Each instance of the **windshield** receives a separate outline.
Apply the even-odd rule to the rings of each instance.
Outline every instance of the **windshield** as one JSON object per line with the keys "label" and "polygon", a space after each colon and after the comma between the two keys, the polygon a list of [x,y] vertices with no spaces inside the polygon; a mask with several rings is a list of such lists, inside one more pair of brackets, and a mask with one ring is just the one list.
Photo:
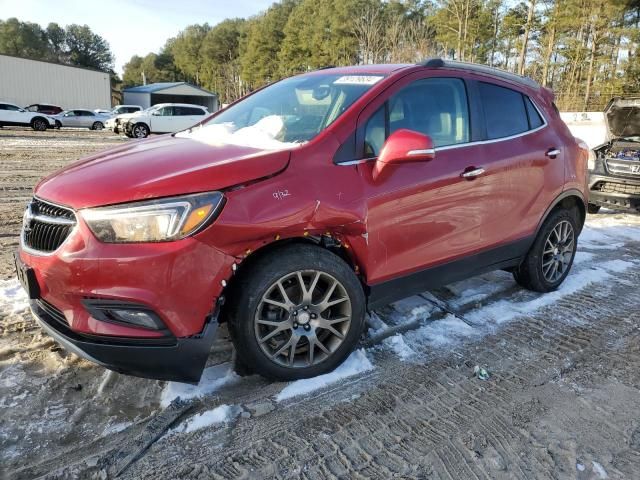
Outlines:
{"label": "windshield", "polygon": [[200,127],[176,135],[213,143],[230,143],[267,148],[279,148],[299,145],[312,139],[331,124],[351,105],[376,83],[385,77],[378,75],[349,75],[313,74],[290,78],[271,85],[230,107]]}

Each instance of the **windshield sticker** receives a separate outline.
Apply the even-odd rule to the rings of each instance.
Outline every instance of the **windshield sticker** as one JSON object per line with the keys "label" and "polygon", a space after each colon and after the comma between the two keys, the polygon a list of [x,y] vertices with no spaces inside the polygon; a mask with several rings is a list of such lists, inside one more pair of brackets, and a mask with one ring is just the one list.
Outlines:
{"label": "windshield sticker", "polygon": [[354,75],[352,76],[343,76],[334,81],[334,84],[338,84],[361,85],[373,85],[378,82],[384,78],[383,76],[359,75]]}

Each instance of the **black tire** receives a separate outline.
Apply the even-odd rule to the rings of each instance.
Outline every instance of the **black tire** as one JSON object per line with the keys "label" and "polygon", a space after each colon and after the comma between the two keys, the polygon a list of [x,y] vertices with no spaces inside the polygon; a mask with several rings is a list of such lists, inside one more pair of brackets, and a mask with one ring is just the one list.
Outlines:
{"label": "black tire", "polygon": [[131,134],[132,138],[147,138],[150,132],[149,128],[146,124],[142,123],[136,123],[131,130]]}
{"label": "black tire", "polygon": [[55,122],[55,128],[59,130],[62,126],[61,122],[57,120]]}
{"label": "black tire", "polygon": [[37,118],[32,119],[31,124],[32,129],[36,131],[46,131],[48,127],[48,122],[44,119],[40,117],[35,117]]}
{"label": "black tire", "polygon": [[104,128],[104,124],[101,122],[98,121],[94,122],[91,128],[91,130],[101,130]]}
{"label": "black tire", "polygon": [[[514,269],[513,276],[517,283],[526,289],[538,292],[549,292],[558,288],[570,271],[575,256],[579,229],[577,223],[575,210],[559,209],[552,212],[542,225],[531,248],[518,268]],[[553,244],[552,231],[561,224],[564,226],[568,223],[570,225],[573,243],[569,251],[564,254],[559,252],[547,253],[549,245],[546,241],[550,240]],[[568,262],[562,266],[562,271],[557,278],[548,278],[548,262],[553,260],[549,260],[550,256],[562,258]]]}
{"label": "black tire", "polygon": [[115,135],[116,134],[119,134],[120,132],[118,128],[119,127],[114,127],[113,131]]}
{"label": "black tire", "polygon": [[601,206],[589,203],[587,209],[588,213],[591,214],[597,214],[601,208]]}
{"label": "black tire", "polygon": [[[273,252],[255,261],[248,272],[240,273],[239,282],[230,301],[228,318],[231,337],[242,365],[250,371],[255,372],[269,379],[285,381],[314,377],[331,371],[341,364],[353,350],[364,328],[365,298],[361,284],[351,268],[343,259],[324,249],[313,245],[295,244]],[[297,327],[301,340],[292,357],[296,358],[298,349],[307,348],[306,352],[299,355],[308,355],[309,347],[323,357],[315,363],[308,357],[310,365],[284,366],[269,356],[260,345],[264,343],[279,342],[280,333],[270,342],[258,342],[258,320],[258,308],[264,308],[263,296],[268,294],[280,280],[289,275],[294,275],[299,271],[313,275],[318,271],[322,275],[337,281],[341,292],[347,296],[351,315],[349,324],[344,327],[340,341],[329,354],[318,350],[317,344],[312,345],[304,335],[312,335],[314,339],[327,332],[320,328],[313,327],[313,333],[304,333],[301,325]],[[278,350],[294,334],[293,330],[282,332],[282,343],[277,343],[273,349]],[[280,314],[296,324],[293,312],[286,313],[283,308]],[[319,319],[313,321],[323,321],[323,314],[318,313]],[[286,349],[287,363],[290,356],[290,350]],[[295,307],[303,314],[301,304]],[[310,281],[309,290],[314,290]],[[306,322],[303,329],[308,330]],[[330,292],[325,300],[332,296]],[[315,283],[319,286],[322,280]],[[326,295],[326,290],[320,296]]]}

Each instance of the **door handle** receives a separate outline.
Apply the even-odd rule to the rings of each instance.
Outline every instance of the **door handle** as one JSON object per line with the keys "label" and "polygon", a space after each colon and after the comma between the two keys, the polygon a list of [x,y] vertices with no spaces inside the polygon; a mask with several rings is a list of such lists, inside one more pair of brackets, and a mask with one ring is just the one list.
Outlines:
{"label": "door handle", "polygon": [[472,179],[481,175],[485,172],[485,168],[475,168],[473,169],[464,171],[461,175],[463,178]]}
{"label": "door handle", "polygon": [[560,149],[555,148],[551,148],[544,154],[547,156],[551,158],[554,158],[561,153]]}

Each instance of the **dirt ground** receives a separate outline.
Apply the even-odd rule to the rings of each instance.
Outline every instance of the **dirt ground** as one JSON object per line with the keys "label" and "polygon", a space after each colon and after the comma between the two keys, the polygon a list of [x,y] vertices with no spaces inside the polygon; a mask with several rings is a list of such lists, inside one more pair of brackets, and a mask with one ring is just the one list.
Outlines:
{"label": "dirt ground", "polygon": [[[257,377],[238,377],[230,371],[231,347],[224,329],[213,348],[203,380],[197,388],[113,374],[63,351],[36,326],[13,273],[12,253],[17,248],[22,212],[38,179],[80,156],[129,140],[105,132],[72,131],[46,132],[4,128],[0,134],[0,478],[22,479],[35,478],[144,478],[200,479],[219,478],[440,478],[444,479],[639,478],[640,466],[640,216],[607,212],[589,216],[572,272],[559,290],[545,296],[520,290],[507,272],[494,272],[398,302],[370,314],[368,331],[360,348],[331,376],[288,384],[271,383]],[[490,377],[484,381],[473,374],[476,366],[486,368]]]}

